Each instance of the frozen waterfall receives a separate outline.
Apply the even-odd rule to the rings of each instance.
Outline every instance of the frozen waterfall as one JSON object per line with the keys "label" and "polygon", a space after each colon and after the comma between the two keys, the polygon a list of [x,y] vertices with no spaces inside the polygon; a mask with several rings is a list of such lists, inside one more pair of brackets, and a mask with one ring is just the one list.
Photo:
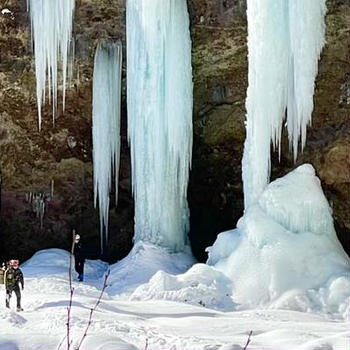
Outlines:
{"label": "frozen waterfall", "polygon": [[72,24],[75,5],[75,0],[27,0],[28,8],[30,13],[32,32],[32,39],[34,47],[36,79],[36,88],[38,112],[38,119],[39,129],[41,128],[42,118],[42,106],[45,102],[46,84],[48,85],[48,93],[50,101],[52,105],[54,119],[57,107],[58,71],[59,62],[61,62],[62,74],[63,106],[64,110],[66,81],[68,64],[68,56],[70,49],[72,30]]}
{"label": "frozen waterfall", "polygon": [[271,144],[280,151],[281,134],[283,123],[286,118],[290,143],[295,159],[298,151],[299,140],[301,139],[301,150],[304,146],[306,138],[306,127],[311,121],[311,115],[313,108],[314,81],[317,74],[318,61],[324,42],[325,31],[324,16],[326,11],[325,0],[306,1],[302,0],[247,0],[249,66],[247,98],[246,103],[247,114],[246,137],[242,168],[244,186],[245,208],[254,203],[260,195],[269,181],[271,160],[270,156]]}
{"label": "frozen waterfall", "polygon": [[316,176],[314,168],[309,164],[304,164],[286,175],[268,184],[256,202],[246,209],[244,216],[237,222],[237,229],[220,233],[213,246],[207,249],[209,253],[208,263],[229,277],[233,283],[233,299],[241,308],[264,307],[290,309],[301,311],[319,311],[338,314],[345,318],[350,309],[349,287],[350,283],[350,261],[338,240],[334,227],[331,209],[323,193],[320,181]]}
{"label": "frozen waterfall", "polygon": [[127,59],[128,71],[127,76],[128,86],[127,91],[128,101],[128,134],[131,150],[133,192],[135,200],[135,242],[142,241],[165,247],[172,251],[181,251],[185,248],[189,226],[189,214],[186,196],[192,148],[192,92],[191,43],[189,29],[189,17],[185,0],[127,0]]}
{"label": "frozen waterfall", "polygon": [[112,184],[112,177],[114,173],[115,183],[116,203],[118,195],[118,180],[120,153],[120,118],[121,96],[122,43],[103,40],[98,43],[95,55],[93,79],[93,157],[94,183],[94,198],[95,208],[98,200],[100,219],[101,251],[107,242],[108,236],[109,196]]}

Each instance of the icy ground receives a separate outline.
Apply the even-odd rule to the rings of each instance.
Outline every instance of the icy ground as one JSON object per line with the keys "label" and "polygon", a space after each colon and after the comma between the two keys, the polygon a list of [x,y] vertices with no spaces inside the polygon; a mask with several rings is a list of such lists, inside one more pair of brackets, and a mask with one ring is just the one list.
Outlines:
{"label": "icy ground", "polygon": [[[350,329],[349,321],[336,320],[330,315],[307,313],[283,310],[254,310],[222,312],[214,309],[233,309],[234,305],[224,298],[220,303],[215,304],[216,297],[230,289],[229,282],[213,269],[203,264],[197,264],[188,272],[177,277],[168,273],[180,273],[181,268],[185,269],[188,262],[183,256],[184,264],[175,266],[170,257],[160,251],[145,250],[140,254],[135,254],[129,262],[134,264],[134,276],[143,271],[138,256],[145,261],[155,255],[155,264],[150,268],[154,270],[159,262],[167,272],[158,272],[148,284],[137,286],[144,278],[127,278],[126,274],[119,274],[119,278],[124,279],[118,281],[117,275],[125,266],[118,269],[116,265],[112,266],[108,289],[93,317],[93,323],[80,350],[130,350],[134,349],[163,350],[235,350],[242,349],[246,343],[248,334],[252,329],[253,333],[248,350],[348,350],[350,342]],[[14,311],[15,298],[11,299],[11,311],[4,307],[4,288],[0,286],[3,303],[0,307],[0,350],[48,350],[55,349],[66,333],[67,306],[69,299],[68,278],[67,269],[69,262],[69,254],[56,248],[39,252],[31,259],[21,266],[25,276],[25,288],[22,295],[24,312],[18,313]],[[102,262],[88,260],[86,264],[86,279],[84,283],[73,282],[74,292],[71,322],[72,328],[73,345],[80,340],[87,323],[90,309],[96,301],[103,283],[103,277],[108,265]],[[169,300],[144,300],[143,295]],[[123,294],[117,294],[119,282],[122,286]],[[127,280],[134,287],[126,291]],[[65,341],[60,349],[66,349]],[[167,293],[166,288],[173,291]]]}

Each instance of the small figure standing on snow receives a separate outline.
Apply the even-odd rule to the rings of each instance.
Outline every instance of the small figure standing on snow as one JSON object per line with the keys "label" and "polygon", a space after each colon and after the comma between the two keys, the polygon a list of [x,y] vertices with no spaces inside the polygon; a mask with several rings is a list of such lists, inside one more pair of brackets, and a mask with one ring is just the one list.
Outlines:
{"label": "small figure standing on snow", "polygon": [[80,240],[80,235],[76,233],[75,238],[74,251],[75,265],[75,269],[78,274],[78,281],[82,282],[84,279],[84,271],[85,255],[84,253],[82,244]]}
{"label": "small figure standing on snow", "polygon": [[17,311],[23,311],[21,304],[21,300],[20,283],[23,291],[24,287],[24,280],[22,271],[19,268],[19,260],[10,260],[9,265],[4,274],[4,280],[6,292],[6,307],[10,309],[10,299],[13,291],[15,293],[17,300]]}
{"label": "small figure standing on snow", "polygon": [[0,269],[0,284],[4,284],[4,275],[6,268],[6,267],[5,263],[2,263],[2,267]]}

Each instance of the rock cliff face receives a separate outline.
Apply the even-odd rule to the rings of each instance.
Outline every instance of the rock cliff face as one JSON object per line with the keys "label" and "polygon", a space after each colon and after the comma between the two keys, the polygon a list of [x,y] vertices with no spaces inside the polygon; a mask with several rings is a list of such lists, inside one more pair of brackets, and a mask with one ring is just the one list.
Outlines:
{"label": "rock cliff face", "polygon": [[[77,0],[74,29],[76,51],[73,78],[68,87],[65,112],[60,109],[54,126],[50,107],[48,103],[44,107],[42,132],[38,132],[35,87],[34,64],[30,39],[30,27],[25,0],[1,0],[0,7],[0,166],[2,173],[1,212],[1,255],[15,255],[22,259],[27,258],[37,250],[49,247],[69,248],[71,228],[75,228],[86,240],[91,256],[98,254],[98,213],[93,207],[91,148],[91,103],[93,56],[97,38],[112,37],[122,39],[125,48],[125,0]],[[189,200],[191,212],[191,238],[193,250],[199,259],[206,258],[203,249],[212,243],[220,231],[234,227],[243,210],[241,172],[241,161],[244,137],[245,99],[247,83],[246,0],[189,0],[193,46],[194,106],[194,142],[193,161],[189,189]],[[350,211],[350,134],[348,113],[350,102],[349,41],[350,1],[328,0],[327,42],[320,61],[314,102],[313,125],[309,130],[306,150],[299,158],[297,164],[309,162],[316,168],[327,197],[333,208],[336,227],[341,240],[349,253]],[[130,167],[126,131],[126,107],[125,91],[123,95],[122,147],[119,200],[118,206],[110,209],[110,260],[114,261],[126,255],[132,246],[133,226],[133,202],[130,189]],[[283,175],[295,166],[289,153],[287,141],[284,137],[281,161],[276,156],[273,160],[272,179]],[[35,206],[26,199],[31,191],[45,196],[46,211],[41,225]]]}

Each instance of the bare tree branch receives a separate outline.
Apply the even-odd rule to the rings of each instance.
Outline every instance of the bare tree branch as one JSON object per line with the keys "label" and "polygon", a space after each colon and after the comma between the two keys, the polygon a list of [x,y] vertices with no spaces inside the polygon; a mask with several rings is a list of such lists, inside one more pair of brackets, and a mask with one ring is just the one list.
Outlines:
{"label": "bare tree branch", "polygon": [[107,281],[110,274],[110,270],[108,270],[105,276],[104,281],[103,287],[99,296],[93,308],[90,309],[90,313],[88,322],[83,335],[78,345],[75,349],[75,350],[79,350],[83,342],[87,335],[88,330],[92,322],[92,317],[94,312],[97,308],[100,303],[104,292],[107,286]]}
{"label": "bare tree branch", "polygon": [[251,330],[248,336],[247,342],[243,349],[243,350],[247,350],[247,348],[250,342],[251,342],[251,338],[253,331]]}
{"label": "bare tree branch", "polygon": [[72,258],[74,253],[75,241],[75,231],[73,228],[72,233],[72,242],[70,258],[69,263],[69,285],[70,295],[69,304],[67,308],[67,324],[66,322],[67,330],[67,336],[66,334],[67,342],[67,350],[70,350],[70,347],[72,342],[70,339],[70,328],[71,312],[73,297],[74,289],[72,285]]}

